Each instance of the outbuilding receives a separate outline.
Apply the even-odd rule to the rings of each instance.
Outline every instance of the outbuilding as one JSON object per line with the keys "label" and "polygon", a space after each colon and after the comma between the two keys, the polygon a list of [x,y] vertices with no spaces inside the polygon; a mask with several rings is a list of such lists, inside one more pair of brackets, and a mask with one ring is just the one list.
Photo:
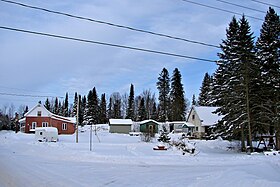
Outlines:
{"label": "outbuilding", "polygon": [[37,141],[44,142],[57,142],[58,140],[58,129],[54,127],[38,127],[36,128],[35,129],[35,138]]}
{"label": "outbuilding", "polygon": [[140,123],[140,132],[149,133],[158,133],[158,131],[160,123],[159,123],[156,121],[151,119],[149,120],[145,120],[141,122]]}
{"label": "outbuilding", "polygon": [[129,134],[130,131],[131,133],[132,121],[131,119],[109,119],[109,128],[110,126],[109,131],[111,133],[118,133]]}

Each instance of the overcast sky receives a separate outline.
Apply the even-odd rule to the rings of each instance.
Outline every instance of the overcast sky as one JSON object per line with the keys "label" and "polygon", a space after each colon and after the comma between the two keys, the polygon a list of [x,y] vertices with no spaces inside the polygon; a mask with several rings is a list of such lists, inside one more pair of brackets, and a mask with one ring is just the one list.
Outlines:
{"label": "overcast sky", "polygon": [[[150,89],[157,94],[156,84],[158,76],[164,67],[168,69],[171,78],[174,68],[180,69],[186,97],[190,100],[193,94],[198,95],[202,80],[206,72],[213,73],[216,68],[215,63],[167,56],[111,47],[65,40],[22,33],[0,29],[0,62],[1,66],[0,81],[0,106],[7,105],[14,103],[15,105],[26,104],[32,107],[40,100],[45,101],[46,98],[38,98],[14,96],[7,96],[2,94],[15,94],[63,96],[68,92],[72,103],[74,92],[86,95],[91,88],[96,87],[99,97],[103,92],[108,96],[114,92],[129,93],[130,83],[134,84],[136,96],[146,89]],[[64,1],[50,0],[46,1],[34,0],[16,0],[19,2],[85,17],[179,37],[211,44],[218,45],[225,36],[225,31],[234,14],[211,9],[193,4],[180,0],[84,0],[70,0]],[[0,1],[0,26],[4,26],[78,38],[173,53],[212,60],[217,60],[217,53],[220,49],[165,38],[127,30],[91,22],[61,16],[6,3]],[[246,9],[227,4],[214,0],[193,1],[263,19],[266,13]],[[224,0],[229,2],[267,12],[268,6],[249,0]],[[253,32],[258,36],[262,21],[248,17]],[[279,0],[269,0],[265,2],[280,6]],[[275,8],[278,14],[280,9]],[[239,19],[241,15],[235,15]]]}

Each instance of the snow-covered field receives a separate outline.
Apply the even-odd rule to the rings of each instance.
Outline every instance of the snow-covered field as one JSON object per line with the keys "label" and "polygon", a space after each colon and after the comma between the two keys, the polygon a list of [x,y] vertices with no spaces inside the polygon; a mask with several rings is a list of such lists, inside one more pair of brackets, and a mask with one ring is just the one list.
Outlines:
{"label": "snow-covered field", "polygon": [[59,135],[59,142],[55,143],[36,142],[33,134],[16,133],[8,131],[0,131],[0,186],[3,187],[17,186],[22,187],[26,186],[30,187],[53,186],[57,187],[64,186],[70,187],[72,186],[79,187],[88,186],[92,187],[107,186],[157,186],[164,187],[187,186],[209,186],[213,187],[224,186],[254,186],[280,187],[280,156],[266,156],[262,154],[247,155],[233,150],[227,150],[227,146],[231,146],[229,142],[221,140],[205,141],[193,140],[196,144],[196,149],[199,153],[195,156],[188,155],[184,155],[175,148],[171,148],[166,151],[154,151],[153,148],[158,144],[155,139],[153,143],[147,143],[141,142],[139,137],[120,134],[111,134],[106,130],[97,131],[100,143],[93,132],[93,150],[89,152],[89,129],[83,133],[79,133],[79,143],[75,143],[75,135]]}

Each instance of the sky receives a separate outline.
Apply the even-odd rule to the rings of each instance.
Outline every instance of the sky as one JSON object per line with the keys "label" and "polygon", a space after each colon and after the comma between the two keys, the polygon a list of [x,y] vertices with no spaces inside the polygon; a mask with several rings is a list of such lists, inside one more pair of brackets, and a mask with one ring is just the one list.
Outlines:
{"label": "sky", "polygon": [[[167,69],[171,78],[174,69],[178,68],[181,73],[186,98],[191,100],[193,93],[198,97],[203,78],[206,72],[212,74],[216,68],[216,63],[142,52],[138,51],[80,42],[35,35],[7,30],[0,29],[0,65],[1,69],[0,78],[0,107],[13,104],[16,108],[21,105],[32,107],[40,100],[45,101],[47,97],[30,97],[34,96],[53,96],[64,97],[67,91],[69,95],[69,102],[73,101],[74,92],[87,96],[89,90],[95,87],[99,96],[104,92],[108,98],[113,92],[129,93],[130,84],[134,84],[135,95],[139,95],[145,90],[150,90],[157,95],[158,91],[156,85],[159,75],[163,68]],[[197,5],[181,0],[113,0],[109,1],[99,0],[72,0],[62,1],[52,0],[46,1],[32,0],[17,0],[17,2],[98,20],[164,34],[215,45],[219,45],[225,37],[226,29],[234,14]],[[217,48],[180,41],[114,27],[22,7],[0,1],[0,26],[15,28],[102,42],[165,52],[213,60],[218,60],[217,53],[221,50]],[[226,1],[261,11],[251,10],[235,6],[216,0],[200,0],[195,2],[263,19],[267,10],[269,6],[249,0]],[[255,36],[258,37],[263,21],[249,17],[247,17]],[[278,6],[273,8],[279,13],[279,0],[270,0],[265,2]],[[17,94],[17,96],[10,96],[6,94]],[[239,19],[241,15],[235,15]]]}

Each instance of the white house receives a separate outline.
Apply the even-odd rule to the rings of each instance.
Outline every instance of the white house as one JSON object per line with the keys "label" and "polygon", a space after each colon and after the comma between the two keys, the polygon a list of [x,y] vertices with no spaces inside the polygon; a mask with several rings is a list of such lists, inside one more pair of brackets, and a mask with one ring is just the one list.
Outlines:
{"label": "white house", "polygon": [[198,106],[192,106],[192,107],[187,118],[187,122],[188,122],[194,125],[194,136],[198,138],[201,138],[205,136],[210,131],[209,127],[212,127],[216,125],[222,118],[223,117],[213,113],[214,112],[218,109],[218,107]]}

